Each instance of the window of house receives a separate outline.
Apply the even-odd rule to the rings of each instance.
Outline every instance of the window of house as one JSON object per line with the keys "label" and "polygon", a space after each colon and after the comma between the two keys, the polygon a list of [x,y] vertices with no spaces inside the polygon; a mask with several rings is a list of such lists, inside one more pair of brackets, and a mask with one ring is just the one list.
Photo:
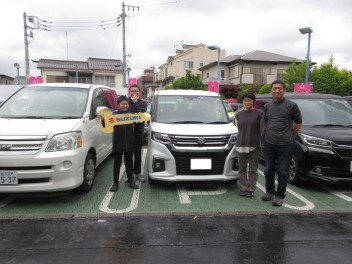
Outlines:
{"label": "window of house", "polygon": [[200,64],[200,68],[201,67],[204,65],[202,61]]}
{"label": "window of house", "polygon": [[224,79],[225,77],[225,70],[221,70],[221,79]]}
{"label": "window of house", "polygon": [[115,76],[108,76],[102,75],[99,75],[95,76],[95,82],[93,83],[103,85],[111,87],[116,87],[115,80]]}
{"label": "window of house", "polygon": [[237,65],[231,68],[230,69],[230,78],[238,78],[239,76],[239,66]]}
{"label": "window of house", "polygon": [[284,69],[277,69],[277,79],[279,80],[283,80],[283,77]]}
{"label": "window of house", "polygon": [[206,75],[207,78],[209,78],[209,71]]}
{"label": "window of house", "polygon": [[[92,79],[91,76],[78,75],[78,83],[92,83]],[[76,81],[76,75],[70,75],[69,78],[69,82],[71,83],[75,83]],[[57,77],[59,77],[58,75]]]}
{"label": "window of house", "polygon": [[189,69],[193,69],[193,61],[184,61],[184,68]]}

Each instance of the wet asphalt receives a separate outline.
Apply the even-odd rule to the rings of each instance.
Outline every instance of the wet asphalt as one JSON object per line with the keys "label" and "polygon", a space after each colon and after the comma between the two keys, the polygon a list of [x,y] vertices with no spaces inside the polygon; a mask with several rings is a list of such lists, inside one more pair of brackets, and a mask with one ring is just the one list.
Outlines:
{"label": "wet asphalt", "polygon": [[194,215],[117,216],[54,218],[0,219],[0,263],[50,264],[63,263],[216,263],[312,263],[326,264],[334,263],[343,264],[352,263],[352,212],[296,213],[286,213],[272,214]]}

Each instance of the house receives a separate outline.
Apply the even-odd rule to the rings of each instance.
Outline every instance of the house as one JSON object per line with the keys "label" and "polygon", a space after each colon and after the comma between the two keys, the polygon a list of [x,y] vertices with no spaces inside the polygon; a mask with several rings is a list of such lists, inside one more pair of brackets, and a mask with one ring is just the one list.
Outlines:
{"label": "house", "polygon": [[149,86],[152,85],[153,87],[154,83],[154,68],[150,68],[152,69],[145,69],[141,75],[137,78],[137,83],[140,88],[142,92],[142,97],[144,98],[148,98],[148,96],[150,96]]}
{"label": "house", "polygon": [[[176,50],[176,55],[168,57],[166,62],[160,66],[158,71],[155,76],[155,83],[162,87],[170,85],[173,81],[186,75],[186,70],[191,70],[191,73],[197,75],[197,74],[201,75],[203,73],[198,69],[218,59],[218,51],[209,49],[206,45],[201,43],[196,45],[188,45],[184,44],[182,47],[182,50]],[[220,58],[225,58],[225,50],[220,50]]]}
{"label": "house", "polygon": [[[278,79],[283,79],[283,73],[294,60],[297,63],[301,63],[304,61],[299,59],[277,54],[259,50],[256,50],[244,55],[234,55],[228,56],[220,60],[221,78],[220,85],[225,83],[238,85],[241,84],[261,84],[259,85],[269,84]],[[217,60],[198,68],[202,73],[202,79],[205,84],[209,80],[217,80],[218,64]]]}
{"label": "house", "polygon": [[15,80],[14,78],[3,74],[0,74],[0,84],[5,85],[10,85],[14,84],[14,80]]}
{"label": "house", "polygon": [[41,70],[41,74],[44,83],[63,82],[76,83],[74,82],[83,83],[89,83],[106,85],[113,88],[123,87],[123,68],[121,60],[113,59],[92,58],[88,58],[87,61],[73,61],[63,60],[41,59],[38,62],[37,68]]}

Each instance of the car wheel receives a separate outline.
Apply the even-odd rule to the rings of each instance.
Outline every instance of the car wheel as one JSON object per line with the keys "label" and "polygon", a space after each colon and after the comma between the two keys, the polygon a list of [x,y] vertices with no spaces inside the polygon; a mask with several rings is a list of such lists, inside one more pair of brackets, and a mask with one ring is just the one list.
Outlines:
{"label": "car wheel", "polygon": [[148,183],[151,185],[156,185],[157,181],[158,180],[153,179],[148,176]]}
{"label": "car wheel", "polygon": [[89,192],[92,188],[95,176],[95,158],[93,154],[89,153],[88,154],[85,161],[85,162],[83,174],[83,182],[80,188],[82,192]]}
{"label": "car wheel", "polygon": [[289,171],[289,178],[288,182],[293,185],[297,185],[300,181],[299,174],[298,170],[299,171],[297,159],[295,156],[296,155],[293,155],[290,166]]}

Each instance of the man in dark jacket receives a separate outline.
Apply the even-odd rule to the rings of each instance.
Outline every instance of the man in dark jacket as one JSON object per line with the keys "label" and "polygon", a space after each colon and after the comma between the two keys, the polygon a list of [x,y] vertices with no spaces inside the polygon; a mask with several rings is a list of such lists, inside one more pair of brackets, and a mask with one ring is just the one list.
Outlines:
{"label": "man in dark jacket", "polygon": [[[143,140],[144,122],[139,122],[141,123],[134,123],[135,148],[134,153],[134,175],[135,173],[137,179],[142,182],[145,182],[145,178],[141,171],[141,167],[142,159],[141,157]],[[143,99],[142,101],[140,87],[137,85],[131,85],[130,90],[130,106],[129,110],[133,113],[146,112],[147,110],[147,104]]]}
{"label": "man in dark jacket", "polygon": [[[126,170],[127,178],[128,178],[127,182],[129,187],[133,189],[137,189],[140,187],[135,184],[133,177],[133,152],[135,149],[135,142],[133,130],[133,124],[128,124],[124,125],[115,125],[113,133],[113,145],[114,167],[114,173],[113,184],[109,191],[113,192],[117,192],[119,185],[119,178],[120,170],[122,159],[122,152],[124,155],[124,159]],[[117,101],[118,102],[119,110],[113,112],[113,114],[123,114],[130,113],[129,108],[129,99],[125,96],[120,96]]]}

